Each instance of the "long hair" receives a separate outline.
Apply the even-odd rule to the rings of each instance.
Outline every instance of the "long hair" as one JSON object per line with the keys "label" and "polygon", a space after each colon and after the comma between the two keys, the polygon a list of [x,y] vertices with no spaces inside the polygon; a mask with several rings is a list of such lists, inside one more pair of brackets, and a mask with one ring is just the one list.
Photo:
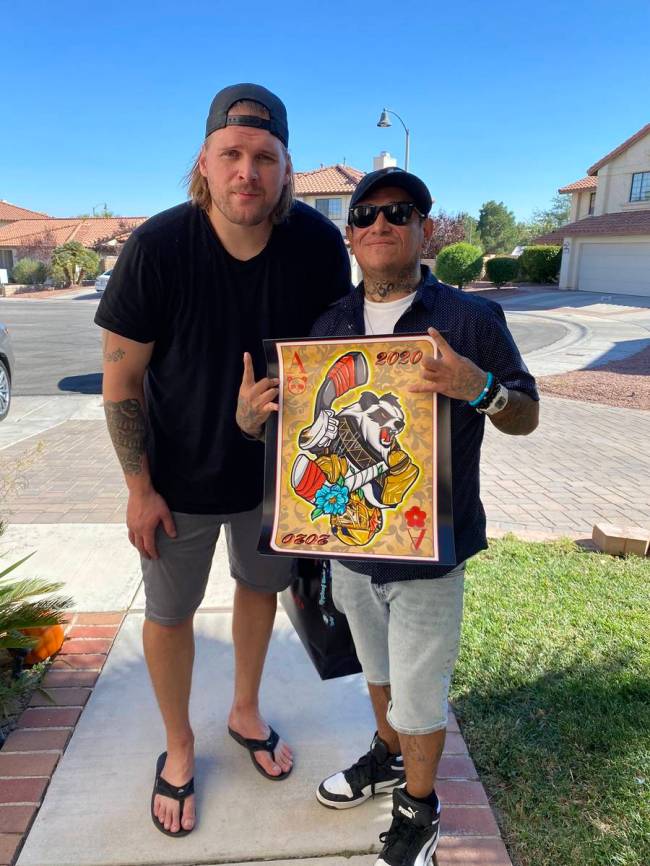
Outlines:
{"label": "long hair", "polygon": [[[184,177],[184,183],[187,188],[188,197],[199,207],[208,212],[212,202],[207,180],[201,173],[199,166],[200,150],[190,169]],[[287,148],[281,143],[284,155],[290,169],[290,178],[288,183],[284,186],[278,202],[270,215],[273,224],[280,224],[288,217],[294,202],[294,176],[291,158]],[[230,110],[240,108],[251,115],[269,119],[268,109],[256,102],[243,100],[234,104]]]}

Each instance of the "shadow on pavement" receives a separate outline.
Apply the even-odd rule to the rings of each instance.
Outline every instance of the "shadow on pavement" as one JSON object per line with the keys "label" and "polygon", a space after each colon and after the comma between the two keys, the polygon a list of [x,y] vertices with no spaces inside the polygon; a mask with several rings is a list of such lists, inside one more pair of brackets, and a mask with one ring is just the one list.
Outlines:
{"label": "shadow on pavement", "polygon": [[60,391],[73,392],[83,394],[102,394],[102,380],[103,378],[101,373],[93,373],[74,376],[65,377],[58,382],[58,387]]}
{"label": "shadow on pavement", "polygon": [[98,300],[102,297],[101,293],[98,293],[93,290],[88,293],[89,294],[84,294],[75,296],[72,300],[77,301],[91,300],[92,299]]}
{"label": "shadow on pavement", "polygon": [[650,340],[646,339],[640,339],[638,340],[626,340],[617,342],[613,347],[591,362],[584,369],[594,370],[607,365],[612,372],[629,373],[637,375],[645,370],[630,368],[630,359],[647,349],[650,345]]}

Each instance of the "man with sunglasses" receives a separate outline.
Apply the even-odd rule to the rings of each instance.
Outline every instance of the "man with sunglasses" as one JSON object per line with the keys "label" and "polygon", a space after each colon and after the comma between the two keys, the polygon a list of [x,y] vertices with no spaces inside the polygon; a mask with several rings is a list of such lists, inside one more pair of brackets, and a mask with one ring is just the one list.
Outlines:
{"label": "man with sunglasses", "polygon": [[364,176],[352,196],[346,235],[364,276],[361,285],[322,315],[311,332],[316,337],[428,332],[437,344],[440,356],[423,358],[422,382],[412,390],[436,392],[451,397],[453,505],[457,565],[449,566],[387,564],[353,559],[332,563],[333,601],[347,616],[368,686],[378,728],[368,752],[347,769],[326,778],[317,789],[318,800],[327,807],[343,810],[360,804],[378,792],[393,790],[393,819],[390,829],[379,837],[384,844],[377,863],[392,866],[425,866],[431,859],[439,837],[440,805],[434,787],[446,732],[448,687],[458,651],[462,614],[465,561],[487,545],[485,514],[479,497],[479,462],[486,415],[498,430],[513,435],[529,435],[538,424],[538,398],[535,386],[508,329],[500,305],[441,283],[419,262],[423,245],[432,235],[433,223],[428,216],[433,200],[421,179],[400,169],[388,168]]}

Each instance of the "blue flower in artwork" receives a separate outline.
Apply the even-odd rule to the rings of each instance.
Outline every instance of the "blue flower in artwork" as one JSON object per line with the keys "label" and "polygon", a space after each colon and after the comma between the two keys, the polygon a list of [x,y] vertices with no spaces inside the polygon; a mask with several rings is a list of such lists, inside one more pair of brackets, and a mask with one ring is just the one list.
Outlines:
{"label": "blue flower in artwork", "polygon": [[349,489],[343,484],[338,483],[334,484],[325,483],[316,493],[314,502],[317,509],[326,514],[341,515],[345,513],[346,508],[349,498]]}

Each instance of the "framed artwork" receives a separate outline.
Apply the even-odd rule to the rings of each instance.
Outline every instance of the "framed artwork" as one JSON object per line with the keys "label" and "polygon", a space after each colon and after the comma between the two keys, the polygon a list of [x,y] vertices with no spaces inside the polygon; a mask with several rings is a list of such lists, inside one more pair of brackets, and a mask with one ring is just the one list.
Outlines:
{"label": "framed artwork", "polygon": [[452,515],[449,400],[433,393],[410,393],[408,387],[421,381],[421,363],[425,353],[437,354],[436,343],[427,335],[391,335],[347,339],[264,340],[269,376],[280,379],[279,408],[267,421],[264,512],[259,548],[260,553],[338,559],[374,559],[393,562],[455,564]]}

